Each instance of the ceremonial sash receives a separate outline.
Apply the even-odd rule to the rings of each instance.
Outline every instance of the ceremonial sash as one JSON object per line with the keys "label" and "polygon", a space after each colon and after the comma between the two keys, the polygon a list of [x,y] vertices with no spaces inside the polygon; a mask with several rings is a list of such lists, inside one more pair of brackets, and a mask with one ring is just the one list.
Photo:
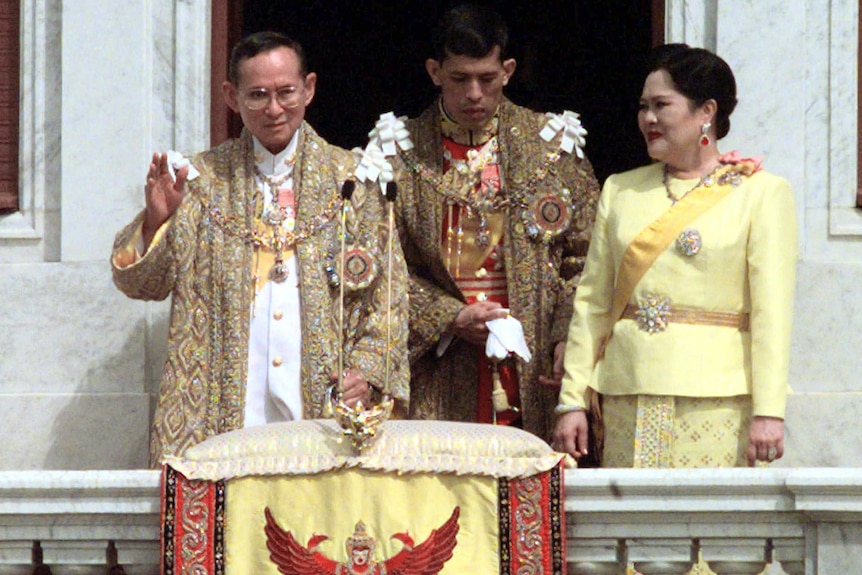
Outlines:
{"label": "ceremonial sash", "polygon": [[636,287],[642,278],[658,257],[685,228],[691,222],[714,206],[736,188],[722,176],[731,171],[739,171],[738,165],[729,165],[714,175],[715,184],[709,186],[702,184],[691,191],[640,232],[631,242],[624,253],[618,272],[615,287],[611,315],[612,325],[620,319]]}
{"label": "ceremonial sash", "polygon": [[[740,176],[748,175],[745,164],[729,164],[714,175],[715,184],[708,186],[702,184],[692,190],[636,235],[624,253],[618,272],[614,290],[611,314],[611,327],[621,318],[636,286],[658,257],[691,222],[714,206],[734,190],[733,180],[723,177],[731,171],[737,172]],[[596,456],[600,467],[604,443],[604,430],[601,395],[588,386],[585,395],[590,427],[591,456]],[[610,331],[600,342],[595,359],[596,364],[602,358],[613,333],[613,326]]]}

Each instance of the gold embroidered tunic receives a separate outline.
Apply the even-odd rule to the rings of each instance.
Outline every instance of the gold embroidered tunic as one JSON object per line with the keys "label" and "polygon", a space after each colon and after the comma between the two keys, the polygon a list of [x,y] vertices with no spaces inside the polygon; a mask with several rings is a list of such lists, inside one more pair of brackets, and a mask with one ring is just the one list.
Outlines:
{"label": "gold embroidered tunic", "polygon": [[[498,112],[499,169],[501,176],[501,211],[504,217],[502,251],[505,266],[508,300],[512,315],[521,321],[534,359],[528,364],[519,363],[517,367],[524,428],[546,439],[550,437],[557,391],[537,385],[539,375],[551,376],[554,344],[565,340],[572,307],[572,299],[587,250],[599,189],[589,161],[559,151],[559,136],[548,143],[538,136],[548,118],[504,100]],[[410,297],[411,417],[469,421],[476,419],[478,377],[475,347],[460,340],[452,342],[441,357],[437,357],[436,345],[466,301],[442,256],[440,232],[447,212],[446,201],[456,191],[446,189],[442,176],[444,163],[439,103],[433,104],[419,117],[406,123],[416,150],[400,153],[404,164],[398,167],[402,188],[397,201],[399,230],[410,273]],[[559,201],[566,205],[566,219],[555,229],[536,228],[535,213],[550,205],[557,206]]]}
{"label": "gold embroidered tunic", "polygon": [[[150,463],[157,466],[164,455],[180,453],[210,436],[242,427],[248,364],[249,331],[255,248],[246,236],[261,216],[253,172],[252,138],[245,130],[242,136],[193,157],[192,162],[202,175],[187,184],[185,199],[169,220],[162,226],[145,255],[130,266],[119,265],[139,234],[143,213],[117,235],[112,258],[114,283],[130,298],[160,301],[172,295],[168,350],[151,437]],[[285,323],[287,329],[302,329],[302,362],[301,369],[303,418],[315,418],[323,416],[324,395],[338,364],[339,291],[331,280],[332,259],[340,254],[341,185],[354,173],[355,161],[351,153],[327,143],[306,123],[301,124],[294,175],[298,240],[294,250],[300,283],[301,316]],[[387,335],[390,331],[390,392],[405,409],[408,395],[406,268],[397,241],[393,256],[391,312],[387,313],[387,221],[384,201],[378,190],[357,184],[348,209],[348,249],[355,248],[371,256],[373,273],[356,286],[346,283],[343,340],[344,368],[360,369],[377,389],[384,387]]]}

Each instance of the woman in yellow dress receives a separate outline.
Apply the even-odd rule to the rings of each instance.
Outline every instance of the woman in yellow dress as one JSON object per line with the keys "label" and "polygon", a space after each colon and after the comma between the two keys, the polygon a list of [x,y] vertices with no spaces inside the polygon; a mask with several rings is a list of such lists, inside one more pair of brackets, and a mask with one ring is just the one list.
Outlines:
{"label": "woman in yellow dress", "polygon": [[727,62],[707,50],[676,44],[658,47],[651,60],[640,100],[638,123],[653,164],[609,177],[604,185],[586,265],[576,295],[565,355],[565,374],[560,395],[554,439],[556,448],[579,458],[587,454],[587,411],[593,398],[600,398],[604,431],[603,467],[707,467],[752,465],[781,458],[784,450],[784,422],[797,245],[794,197],[788,182],[761,169],[759,160],[719,151],[716,141],[727,135],[736,101],[736,82]]}

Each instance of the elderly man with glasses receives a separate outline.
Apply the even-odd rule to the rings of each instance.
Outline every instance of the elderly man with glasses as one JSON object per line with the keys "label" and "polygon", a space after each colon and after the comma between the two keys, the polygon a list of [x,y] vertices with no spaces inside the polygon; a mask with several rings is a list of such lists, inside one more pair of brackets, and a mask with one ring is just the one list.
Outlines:
{"label": "elderly man with glasses", "polygon": [[388,391],[404,411],[408,395],[406,270],[397,240],[390,258],[390,233],[384,215],[385,200],[379,190],[354,181],[355,160],[351,153],[326,143],[303,119],[315,93],[316,75],[307,70],[302,46],[283,34],[260,32],[245,38],[234,48],[223,92],[227,105],[241,116],[244,126],[241,136],[186,160],[176,153],[154,153],[145,185],[146,208],[117,235],[112,256],[113,279],[127,296],[151,301],[172,297],[168,350],[151,437],[150,463],[157,466],[165,455],[177,455],[210,436],[246,426],[323,416],[333,383],[341,381],[339,398],[349,405],[375,403],[381,391]]}

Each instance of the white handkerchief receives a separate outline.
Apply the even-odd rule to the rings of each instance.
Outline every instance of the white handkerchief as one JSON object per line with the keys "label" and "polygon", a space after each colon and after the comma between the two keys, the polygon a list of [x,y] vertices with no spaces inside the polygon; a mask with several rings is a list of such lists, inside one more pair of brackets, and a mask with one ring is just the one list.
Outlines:
{"label": "white handkerchief", "polygon": [[531,359],[531,354],[528,348],[520,321],[510,315],[506,317],[485,322],[490,332],[486,344],[486,355],[490,358],[501,360],[505,359],[509,353],[514,353],[528,363]]}
{"label": "white handkerchief", "polygon": [[200,175],[198,170],[192,165],[188,159],[184,157],[181,153],[173,150],[167,150],[168,168],[174,183],[176,180],[176,171],[184,167],[189,167],[187,181],[192,181]]}

